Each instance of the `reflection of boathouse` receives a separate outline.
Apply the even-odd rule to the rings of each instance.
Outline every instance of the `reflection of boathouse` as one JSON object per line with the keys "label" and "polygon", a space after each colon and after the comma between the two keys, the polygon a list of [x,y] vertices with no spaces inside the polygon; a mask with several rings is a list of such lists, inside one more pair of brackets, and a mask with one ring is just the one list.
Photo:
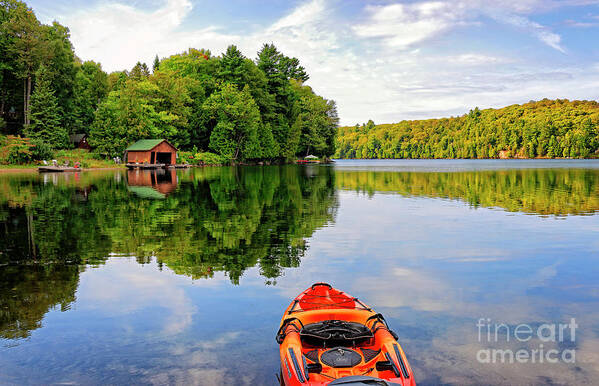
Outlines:
{"label": "reflection of boathouse", "polygon": [[139,196],[145,198],[163,198],[175,190],[178,182],[175,169],[159,169],[151,170],[136,169],[127,171],[128,189]]}

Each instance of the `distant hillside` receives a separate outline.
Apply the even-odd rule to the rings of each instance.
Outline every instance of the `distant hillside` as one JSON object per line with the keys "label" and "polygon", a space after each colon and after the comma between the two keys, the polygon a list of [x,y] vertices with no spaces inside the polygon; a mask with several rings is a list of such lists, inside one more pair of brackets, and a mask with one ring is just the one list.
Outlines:
{"label": "distant hillside", "polygon": [[366,124],[339,128],[336,140],[336,158],[537,158],[558,158],[562,157],[585,158],[597,156],[599,145],[599,103],[594,101],[544,100],[536,102],[532,101],[522,105],[513,105],[499,109],[471,110],[468,114],[458,117],[424,120],[404,121],[394,124],[375,125],[371,120]]}

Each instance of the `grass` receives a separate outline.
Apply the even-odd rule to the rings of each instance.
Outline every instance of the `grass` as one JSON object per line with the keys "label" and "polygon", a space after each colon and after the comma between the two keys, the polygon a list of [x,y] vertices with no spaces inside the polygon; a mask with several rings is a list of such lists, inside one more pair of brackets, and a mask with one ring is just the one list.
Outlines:
{"label": "grass", "polygon": [[[72,150],[59,150],[55,152],[52,158],[47,160],[49,164],[53,159],[57,160],[58,165],[64,165],[67,160],[70,166],[74,166],[75,162],[79,162],[81,168],[109,168],[124,167],[124,164],[115,164],[113,160],[100,158],[95,154],[82,149],[76,149]],[[0,165],[0,169],[10,170],[19,169],[34,169],[44,164],[40,161],[26,164],[4,164]]]}
{"label": "grass", "polygon": [[54,157],[58,162],[59,165],[64,165],[65,161],[68,161],[70,166],[74,165],[75,162],[79,162],[82,168],[102,168],[123,167],[123,165],[115,164],[113,160],[109,159],[100,158],[94,153],[81,149],[75,149],[73,150],[60,150],[55,153]]}
{"label": "grass", "polygon": [[7,164],[0,164],[0,169],[31,169],[36,168],[40,165],[34,164],[21,164],[17,165]]}

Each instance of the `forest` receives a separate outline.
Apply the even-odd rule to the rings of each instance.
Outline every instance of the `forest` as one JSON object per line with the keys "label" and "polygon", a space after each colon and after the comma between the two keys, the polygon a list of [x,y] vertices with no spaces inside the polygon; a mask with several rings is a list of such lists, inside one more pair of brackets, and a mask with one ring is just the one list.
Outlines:
{"label": "forest", "polygon": [[80,60],[75,54],[68,28],[54,21],[51,25],[42,24],[24,1],[0,0],[0,163],[24,163],[50,157],[56,150],[71,148],[69,134],[86,134],[95,154],[104,157],[122,156],[124,149],[136,140],[147,138],[165,138],[181,150],[193,152],[213,152],[224,160],[239,161],[265,160],[282,161],[309,154],[326,157],[333,154],[338,120],[335,102],[317,95],[305,83],[310,78],[297,58],[285,56],[272,44],[264,44],[254,60],[244,56],[234,44],[218,57],[208,50],[191,48],[184,52],[164,58],[156,57],[151,67],[139,61],[131,70],[106,73],[99,62]]}
{"label": "forest", "polygon": [[336,144],[335,158],[357,158],[361,159],[384,158],[467,158],[587,158],[597,156],[599,148],[599,103],[593,101],[545,100],[534,101],[521,105],[513,105],[499,109],[474,109],[463,116],[439,119],[402,121],[398,123],[377,125],[371,120],[366,124],[339,128]]}

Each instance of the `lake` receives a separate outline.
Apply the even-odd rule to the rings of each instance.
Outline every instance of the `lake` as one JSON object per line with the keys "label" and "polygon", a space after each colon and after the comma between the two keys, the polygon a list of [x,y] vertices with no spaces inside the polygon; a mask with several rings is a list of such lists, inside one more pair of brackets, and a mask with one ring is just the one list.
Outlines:
{"label": "lake", "polygon": [[599,161],[581,160],[436,161],[418,160],[344,161],[333,165],[199,168],[158,173],[116,170],[58,174],[0,173],[0,384],[136,384],[275,385],[278,368],[278,346],[274,338],[282,313],[294,296],[315,282],[325,281],[357,297],[385,315],[411,362],[418,384],[590,384],[599,378]]}

